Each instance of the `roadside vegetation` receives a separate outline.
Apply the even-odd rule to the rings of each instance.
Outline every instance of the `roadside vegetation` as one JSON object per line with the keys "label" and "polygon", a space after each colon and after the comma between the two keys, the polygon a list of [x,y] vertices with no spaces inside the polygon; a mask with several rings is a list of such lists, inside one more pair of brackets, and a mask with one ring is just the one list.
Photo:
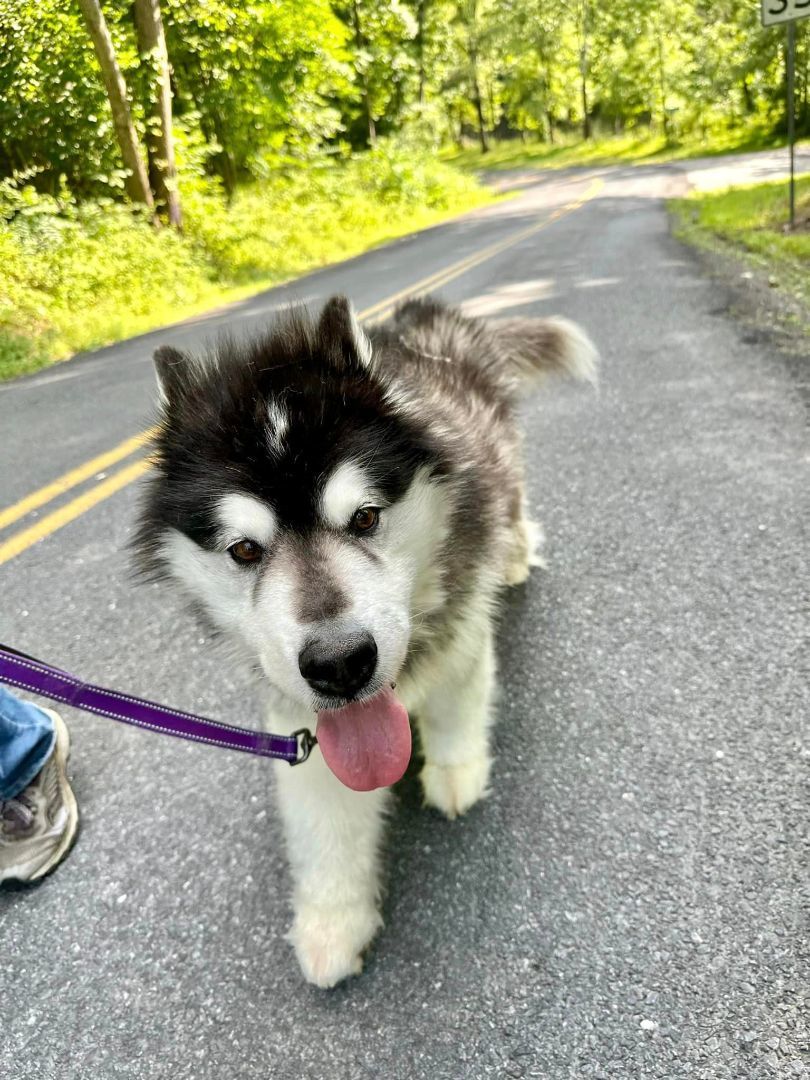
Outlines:
{"label": "roadside vegetation", "polygon": [[66,189],[52,196],[27,187],[0,186],[0,212],[7,220],[0,228],[0,379],[30,372],[51,361],[131,336],[240,298],[314,268],[358,254],[366,249],[479,205],[493,198],[482,186],[439,162],[426,149],[384,140],[372,151],[344,161],[311,159],[306,165],[280,170],[270,178],[240,185],[228,202],[215,179],[204,175],[185,177],[181,163],[184,229],[155,228],[148,214],[111,199],[78,200]]}
{"label": "roadside vegetation", "polygon": [[732,255],[740,259],[773,288],[782,291],[797,302],[804,328],[810,330],[810,177],[804,176],[797,179],[796,200],[796,228],[790,232],[786,225],[788,214],[788,185],[786,181],[771,182],[729,189],[725,191],[695,194],[685,199],[672,200],[670,205],[676,220],[676,232],[682,238],[701,248]]}
{"label": "roadside vegetation", "polygon": [[525,168],[555,169],[574,166],[656,163],[770,149],[786,145],[786,135],[772,123],[764,123],[761,119],[731,128],[722,126],[702,134],[692,132],[681,137],[667,137],[644,126],[629,130],[620,135],[610,135],[584,140],[579,137],[567,137],[552,145],[545,142],[512,139],[495,143],[485,155],[479,147],[446,148],[443,157],[448,163],[470,172],[507,170]]}
{"label": "roadside vegetation", "polygon": [[[0,0],[0,378],[32,370],[42,364],[200,311],[470,208],[490,198],[469,173],[479,169],[651,160],[772,145],[783,136],[784,36],[760,28],[757,7],[748,0],[581,1],[566,5],[519,0],[252,0]],[[810,134],[810,22],[797,27],[797,124]]]}

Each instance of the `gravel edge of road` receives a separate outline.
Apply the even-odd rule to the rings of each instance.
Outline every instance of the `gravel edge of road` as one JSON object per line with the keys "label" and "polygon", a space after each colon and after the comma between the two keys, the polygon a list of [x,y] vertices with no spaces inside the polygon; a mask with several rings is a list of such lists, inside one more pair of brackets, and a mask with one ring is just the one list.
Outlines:
{"label": "gravel edge of road", "polygon": [[781,352],[810,361],[810,302],[793,291],[794,280],[783,276],[774,283],[774,278],[760,258],[692,221],[678,205],[679,200],[668,200],[667,205],[671,232],[675,238],[692,250],[708,275],[728,291],[728,310],[743,323],[758,340],[769,341]]}

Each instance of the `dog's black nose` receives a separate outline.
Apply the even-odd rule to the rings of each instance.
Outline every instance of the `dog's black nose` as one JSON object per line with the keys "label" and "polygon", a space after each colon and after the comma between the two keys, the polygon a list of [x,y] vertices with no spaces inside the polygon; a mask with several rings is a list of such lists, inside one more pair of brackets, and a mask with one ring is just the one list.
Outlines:
{"label": "dog's black nose", "polygon": [[299,670],[313,689],[325,695],[351,698],[367,685],[375,669],[377,660],[377,646],[372,636],[367,631],[349,635],[336,640],[317,638],[308,642],[299,654]]}

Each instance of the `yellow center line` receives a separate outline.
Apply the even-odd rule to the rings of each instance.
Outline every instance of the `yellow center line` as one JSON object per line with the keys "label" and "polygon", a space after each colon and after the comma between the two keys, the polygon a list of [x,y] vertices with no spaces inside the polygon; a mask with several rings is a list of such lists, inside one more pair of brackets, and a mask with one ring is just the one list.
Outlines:
{"label": "yellow center line", "polygon": [[[501,240],[462,259],[457,262],[434,273],[371,306],[358,314],[358,318],[365,321],[382,321],[386,316],[400,301],[443,284],[447,280],[451,280],[463,273],[478,262],[494,256],[504,246],[505,241]],[[537,224],[510,238],[506,246],[516,243],[537,229]]]}
{"label": "yellow center line", "polygon": [[0,530],[5,527],[98,473],[128,456],[147,443],[157,429],[150,429],[124,441],[112,449],[67,472],[52,482],[32,493],[18,502],[0,511]]}
{"label": "yellow center line", "polygon": [[579,199],[574,200],[555,210],[541,222],[537,222],[518,233],[496,242],[464,259],[417,282],[359,314],[360,319],[367,320],[374,315],[374,321],[384,321],[393,311],[399,301],[408,297],[414,297],[429,289],[438,288],[478,265],[494,257],[502,251],[519,243],[545,228],[554,221],[578,208],[586,201],[593,197],[604,186],[604,181],[596,178]]}
{"label": "yellow center line", "polygon": [[[597,193],[603,185],[603,180],[595,179],[581,197],[553,211],[547,218],[528,227],[422,279],[361,311],[358,317],[362,320],[381,320],[388,317],[400,301],[446,284],[475,267],[542,230],[554,221],[578,208]],[[140,458],[28,527],[19,531],[0,544],[0,565],[65,525],[126,486],[147,471],[150,463],[148,458]],[[79,466],[0,512],[0,530],[8,525],[138,450],[149,442],[157,429],[152,428],[128,439],[112,449]]]}
{"label": "yellow center line", "polygon": [[149,468],[150,462],[148,458],[142,458],[117,472],[97,485],[41,519],[29,527],[14,534],[6,541],[0,545],[0,565],[19,554],[38,541],[56,531],[136,479]]}

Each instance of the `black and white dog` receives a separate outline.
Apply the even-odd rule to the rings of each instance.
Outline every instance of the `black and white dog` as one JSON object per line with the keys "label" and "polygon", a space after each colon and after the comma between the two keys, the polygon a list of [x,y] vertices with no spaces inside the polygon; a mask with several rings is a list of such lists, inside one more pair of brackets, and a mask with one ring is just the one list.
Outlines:
{"label": "black and white dog", "polygon": [[486,324],[429,299],[407,302],[386,327],[363,332],[347,299],[334,297],[314,323],[302,310],[292,310],[263,336],[245,345],[223,342],[209,357],[194,357],[163,346],[155,356],[162,403],[156,458],[136,542],[146,572],[175,581],[260,678],[270,730],[288,733],[317,721],[318,748],[304,766],[277,768],[277,787],[295,883],[294,918],[290,936],[306,979],[325,988],[361,970],[363,953],[380,927],[378,853],[390,786],[404,774],[411,754],[410,716],[418,726],[425,758],[421,776],[425,802],[453,818],[486,794],[491,762],[488,739],[495,673],[493,621],[501,588],[525,581],[533,561],[537,530],[525,515],[521,448],[514,403],[527,387],[551,370],[593,380],[596,354],[584,332],[563,319],[510,319]]}

